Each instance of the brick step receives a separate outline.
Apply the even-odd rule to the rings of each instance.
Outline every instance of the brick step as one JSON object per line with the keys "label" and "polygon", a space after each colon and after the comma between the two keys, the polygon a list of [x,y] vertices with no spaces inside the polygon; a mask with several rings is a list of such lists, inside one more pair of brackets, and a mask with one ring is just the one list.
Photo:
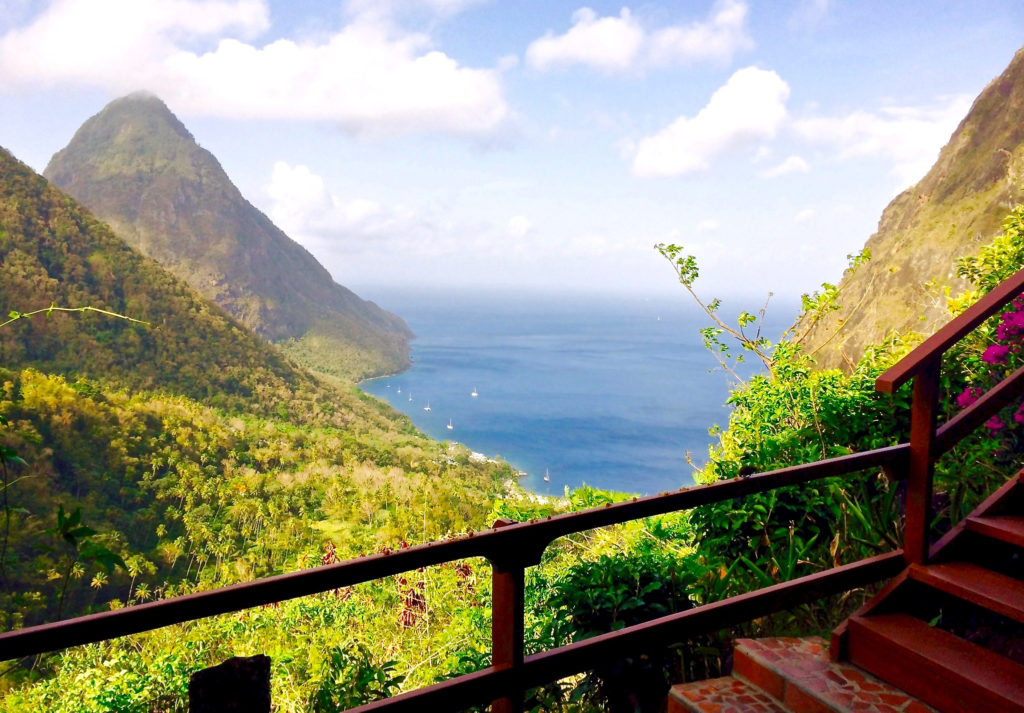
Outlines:
{"label": "brick step", "polygon": [[760,689],[745,681],[730,676],[678,685],[671,689],[668,700],[667,713],[793,713],[784,706]]}
{"label": "brick step", "polygon": [[979,534],[1006,542],[1019,547],[1024,547],[1024,516],[1014,515],[986,515],[982,516],[968,516],[966,523],[967,530]]}
{"label": "brick step", "polygon": [[934,627],[907,614],[886,614],[873,616],[854,616],[849,619],[849,658],[852,663],[889,681],[946,713],[1024,713],[1024,667],[991,651]]}
{"label": "brick step", "polygon": [[1024,623],[1024,582],[968,562],[948,562],[924,566],[920,565],[912,565],[909,570],[910,579],[917,581],[1018,622]]}
{"label": "brick step", "polygon": [[685,684],[673,688],[669,697],[669,713],[876,713],[935,713],[934,709],[894,687],[849,664],[830,662],[827,642],[819,637],[793,638],[781,637],[755,640],[741,639],[735,643],[733,677]]}

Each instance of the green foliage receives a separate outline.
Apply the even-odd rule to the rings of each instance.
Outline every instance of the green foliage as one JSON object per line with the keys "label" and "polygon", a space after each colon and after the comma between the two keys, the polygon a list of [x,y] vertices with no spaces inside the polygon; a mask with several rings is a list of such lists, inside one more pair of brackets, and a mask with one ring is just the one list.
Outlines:
{"label": "green foliage", "polygon": [[[0,314],[18,313],[17,322],[0,331],[0,364],[113,381],[129,388],[164,389],[234,409],[265,413],[280,403],[301,402],[322,411],[331,397],[283,356],[154,263],[127,247],[109,228],[10,155],[0,149]],[[52,305],[90,305],[75,319]],[[102,312],[133,316],[133,320],[107,320]],[[49,319],[24,319],[41,311]]]}
{"label": "green foliage", "polygon": [[[850,373],[817,369],[812,357],[802,351],[797,334],[780,343],[773,350],[770,371],[734,389],[728,402],[734,406],[726,429],[711,430],[720,437],[698,479],[706,483],[891,445],[908,439],[910,386],[889,397],[874,390],[875,379],[914,345],[915,337],[893,335],[883,344],[869,348]],[[696,508],[691,515],[700,561],[716,576],[704,577],[694,595],[708,602],[897,548],[902,538],[901,487],[879,472],[871,471]],[[1023,438],[996,424],[971,436],[936,465],[936,532],[941,532],[958,520],[1020,465]],[[941,418],[949,418],[958,411],[957,396],[993,382],[994,370],[1003,375],[1024,362],[1024,356],[1014,352],[995,370],[985,352],[995,343],[999,324],[1017,324],[997,316],[950,351],[943,368]],[[979,290],[949,302],[954,313],[1024,266],[1020,208],[1007,220],[1005,234],[981,250],[978,257],[960,261],[961,275],[973,279]],[[834,624],[853,602],[842,597],[761,622],[746,631],[806,632]],[[823,293],[804,298],[804,310],[835,311],[839,291],[825,284]],[[860,256],[852,261],[851,268],[866,259]]]}
{"label": "green foliage", "polygon": [[983,295],[989,292],[1020,269],[1024,262],[1024,208],[1019,206],[1003,221],[1003,232],[990,243],[981,247],[977,255],[964,256],[956,261],[957,276],[969,280]]}
{"label": "green foliage", "polygon": [[[735,327],[729,325],[718,314],[722,301],[716,298],[706,303],[696,293],[694,284],[700,273],[695,256],[683,254],[683,246],[660,243],[654,247],[672,266],[679,281],[704,312],[713,324],[700,330],[703,344],[719,363],[721,367],[739,383],[743,381],[732,367],[745,361],[743,351],[756,355],[771,376],[777,366],[772,352],[778,346],[761,334],[762,327],[771,293],[757,315],[742,310],[737,316]],[[800,335],[787,334],[792,345],[800,345],[811,329],[822,317],[839,309],[839,290],[834,284],[822,283],[822,292],[802,295],[803,315],[797,320],[805,322],[808,326]],[[870,252],[866,248],[859,253],[847,256],[848,272],[852,272],[870,259]],[[725,334],[742,350],[737,354],[733,354],[729,340],[722,339]],[[746,328],[756,324],[756,332],[752,335],[747,333]]]}
{"label": "green foliage", "polygon": [[[305,426],[286,421],[229,415],[182,397],[109,389],[82,389],[64,379],[29,371],[0,373],[0,412],[9,422],[0,442],[25,456],[24,476],[9,483],[10,503],[25,509],[12,515],[8,592],[46,591],[48,572],[65,568],[37,545],[49,524],[42,516],[62,502],[89,514],[90,523],[104,534],[99,543],[120,555],[135,572],[119,573],[97,588],[84,576],[68,585],[69,612],[83,613],[101,606],[111,597],[128,602],[138,595],[136,584],[145,583],[147,594],[223,585],[295,569],[319,553],[325,540],[335,541],[340,556],[347,557],[408,541],[424,541],[487,526],[492,502],[506,490],[511,473],[506,464],[472,461],[421,436],[406,433],[403,422],[362,421],[359,429]],[[22,612],[19,622],[36,623],[58,610],[56,591],[42,610],[36,601],[23,605],[6,602],[5,610]]]}
{"label": "green foliage", "polygon": [[312,698],[309,710],[313,713],[333,713],[391,696],[398,690],[405,677],[395,674],[396,661],[388,661],[380,664],[374,663],[372,651],[364,644],[356,643],[344,648],[336,647],[330,651],[320,673],[318,686]]}

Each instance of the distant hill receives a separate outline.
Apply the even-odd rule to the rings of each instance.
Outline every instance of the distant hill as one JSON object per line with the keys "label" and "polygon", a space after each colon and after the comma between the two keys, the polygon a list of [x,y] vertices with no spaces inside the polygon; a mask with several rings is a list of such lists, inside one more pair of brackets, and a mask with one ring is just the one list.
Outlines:
{"label": "distant hill", "polygon": [[270,341],[292,343],[294,355],[313,368],[351,378],[396,371],[408,365],[408,326],[399,318],[337,284],[310,253],[287,236],[241,195],[212,154],[199,146],[189,132],[160,99],[148,93],[136,93],[114,101],[82,125],[69,144],[52,158],[43,175],[83,204],[129,244],[153,258],[248,327]]}
{"label": "distant hill", "polygon": [[[1019,50],[1006,70],[983,90],[942,151],[929,173],[916,185],[897,196],[883,212],[877,232],[866,241],[873,258],[853,272],[844,276],[840,284],[843,309],[815,325],[804,342],[812,349],[827,342],[816,356],[822,367],[838,367],[859,358],[867,345],[879,342],[892,330],[932,333],[949,318],[940,291],[944,286],[965,287],[953,272],[954,258],[973,253],[997,233],[1010,208],[1021,200],[1021,183],[1024,179],[1024,50]],[[796,333],[805,331],[807,325],[797,324]]]}

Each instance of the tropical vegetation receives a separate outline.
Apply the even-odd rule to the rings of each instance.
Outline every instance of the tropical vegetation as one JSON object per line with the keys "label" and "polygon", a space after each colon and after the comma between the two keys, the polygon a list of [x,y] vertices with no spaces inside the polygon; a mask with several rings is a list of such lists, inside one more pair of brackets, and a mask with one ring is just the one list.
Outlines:
{"label": "tropical vegetation", "polygon": [[[0,164],[0,303],[24,315],[48,305],[90,305],[149,323],[139,324],[101,315],[38,314],[0,328],[0,470],[3,476],[0,571],[5,630],[72,615],[125,606],[479,530],[501,517],[522,520],[601,505],[630,496],[583,488],[550,500],[521,492],[508,465],[424,438],[403,418],[342,380],[327,382],[304,371],[148,261],[120,245],[108,229],[12,159]],[[489,661],[490,566],[476,560],[450,563],[386,579],[7,664],[0,680],[0,711],[185,711],[189,674],[234,655],[269,654],[273,697],[280,711],[331,711],[477,669]],[[857,475],[561,538],[527,574],[527,649],[541,650],[890,549],[901,535],[899,486],[880,472]],[[731,415],[695,479],[706,483],[906,440],[908,394],[878,395],[873,380],[919,339],[904,333],[871,348],[850,372],[818,369],[796,340],[747,337],[758,317],[742,312],[731,352],[717,323],[705,336],[722,361],[754,352],[769,368],[733,389]],[[824,632],[865,595],[857,591],[607,666],[528,693],[533,710],[653,710],[670,681],[715,673],[736,634]],[[1013,406],[939,463],[937,527],[946,527],[1019,465],[1024,414]],[[1016,303],[957,347],[946,366],[942,410],[951,415],[1023,361],[1024,303]],[[968,294],[946,295],[954,313],[1024,265],[1024,208],[1008,218],[1002,236],[956,268],[975,288]],[[681,248],[662,246],[685,286],[693,289],[700,271]],[[803,302],[808,310],[830,310],[843,294],[828,287]],[[720,302],[701,303],[717,316]]]}

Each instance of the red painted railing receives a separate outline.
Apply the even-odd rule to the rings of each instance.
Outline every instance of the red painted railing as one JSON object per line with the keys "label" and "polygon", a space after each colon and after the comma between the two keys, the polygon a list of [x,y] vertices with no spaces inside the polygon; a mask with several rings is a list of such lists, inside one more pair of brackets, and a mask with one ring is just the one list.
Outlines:
{"label": "red painted railing", "polygon": [[[928,527],[934,459],[1024,393],[1024,367],[943,426],[935,429],[941,357],[950,347],[1024,291],[1024,274],[1022,270],[940,330],[878,379],[876,388],[890,394],[908,380],[914,379],[910,442],[897,445],[692,488],[523,523],[500,521],[490,531],[222,588],[0,634],[0,661],[155,629],[160,627],[361,583],[429,566],[472,557],[484,557],[492,563],[492,662],[480,671],[363,706],[356,711],[454,710],[489,701],[495,713],[520,710],[524,690],[593,668],[604,661],[732,626],[764,615],[893,576],[907,563],[926,560],[929,543]],[[880,467],[897,478],[907,478],[905,548],[660,618],[530,656],[524,656],[524,574],[527,567],[538,564],[547,545],[565,535],[869,469]]]}

